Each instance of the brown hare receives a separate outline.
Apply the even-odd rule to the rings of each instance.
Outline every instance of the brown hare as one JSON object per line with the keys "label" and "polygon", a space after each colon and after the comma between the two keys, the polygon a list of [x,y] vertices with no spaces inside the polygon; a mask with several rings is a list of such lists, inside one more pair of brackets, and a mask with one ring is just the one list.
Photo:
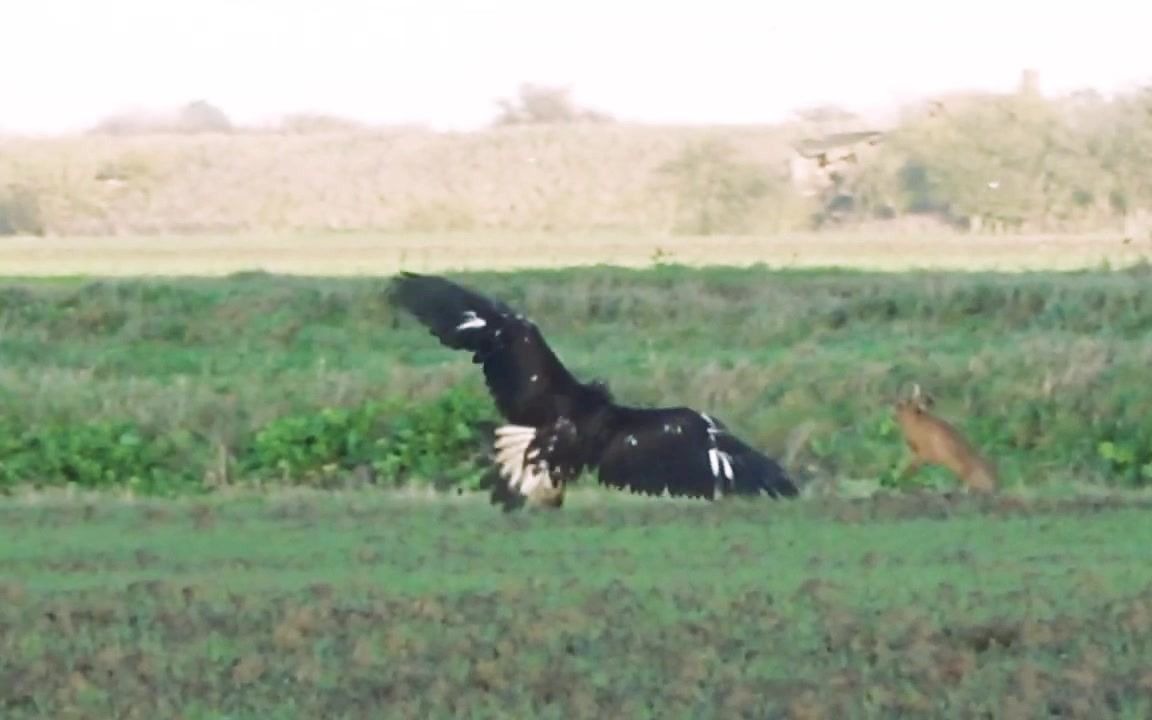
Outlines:
{"label": "brown hare", "polygon": [[904,480],[926,464],[933,464],[945,467],[958,477],[966,491],[981,493],[995,492],[999,483],[996,471],[992,464],[973,448],[958,429],[930,412],[933,402],[932,397],[922,393],[919,384],[915,384],[911,397],[898,400],[895,404],[895,418],[900,427],[911,456],[900,476]]}

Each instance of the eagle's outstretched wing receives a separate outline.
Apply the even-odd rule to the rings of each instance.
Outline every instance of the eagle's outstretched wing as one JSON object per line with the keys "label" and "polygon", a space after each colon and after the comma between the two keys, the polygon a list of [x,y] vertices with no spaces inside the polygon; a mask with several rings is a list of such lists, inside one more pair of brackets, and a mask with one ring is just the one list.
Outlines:
{"label": "eagle's outstretched wing", "polygon": [[756,450],[725,429],[716,436],[717,450],[723,457],[727,457],[733,469],[732,486],[724,491],[729,494],[744,495],[766,494],[773,498],[790,497],[798,497],[798,488],[776,460]]}
{"label": "eagle's outstretched wing", "polygon": [[512,424],[536,427],[553,422],[584,389],[558,359],[534,324],[501,302],[484,296],[441,277],[403,273],[394,280],[390,289],[390,300],[416,317],[445,347],[473,352],[473,361],[482,365],[487,385],[501,415]]}
{"label": "eagle's outstretched wing", "polygon": [[603,383],[579,383],[558,359],[534,324],[504,304],[440,277],[403,273],[392,282],[391,301],[416,316],[445,347],[473,352],[473,361],[482,365],[488,387],[506,424],[497,429],[494,446],[499,482],[507,483],[506,492],[526,496],[541,494],[562,499],[564,487],[590,465],[597,468],[600,484],[652,495],[664,494],[714,499],[718,495],[745,495],[796,496],[796,488],[776,462],[746,445],[712,417],[687,408],[642,409],[616,406]]}
{"label": "eagle's outstretched wing", "polygon": [[640,409],[636,408],[619,408],[614,433],[605,446],[597,464],[600,484],[644,494],[694,497],[712,499],[720,495],[753,495],[766,494],[772,497],[795,496],[798,490],[781,467],[773,460],[750,447],[729,432],[724,425],[710,416],[685,408]]}

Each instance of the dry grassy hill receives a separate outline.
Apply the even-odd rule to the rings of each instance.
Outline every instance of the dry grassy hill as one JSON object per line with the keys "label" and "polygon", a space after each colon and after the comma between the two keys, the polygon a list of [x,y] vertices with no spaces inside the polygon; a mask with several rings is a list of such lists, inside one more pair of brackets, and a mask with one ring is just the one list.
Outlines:
{"label": "dry grassy hill", "polygon": [[703,139],[721,135],[738,159],[784,181],[790,151],[782,130],[772,128],[690,129],[593,124],[586,125],[509,127],[477,133],[437,133],[419,130],[365,131],[301,134],[264,132],[191,135],[86,136],[39,139],[0,139],[0,188],[9,187],[9,203],[46,234],[76,235],[347,230],[418,232],[450,230],[666,230],[677,222],[676,195],[658,169]]}

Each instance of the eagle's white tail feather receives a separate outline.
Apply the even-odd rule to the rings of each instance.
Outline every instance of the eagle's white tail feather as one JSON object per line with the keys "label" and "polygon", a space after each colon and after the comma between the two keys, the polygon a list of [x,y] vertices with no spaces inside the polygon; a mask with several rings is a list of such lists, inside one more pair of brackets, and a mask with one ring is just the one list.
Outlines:
{"label": "eagle's white tail feather", "polygon": [[510,425],[512,424],[498,427],[495,431],[495,434],[499,436],[518,435],[535,435],[535,428],[530,426]]}
{"label": "eagle's white tail feather", "polygon": [[[514,451],[505,450],[500,452],[497,456],[497,461],[503,470],[509,470],[514,467],[518,467],[522,462],[522,458]],[[509,473],[505,472],[503,474],[507,475]]]}
{"label": "eagle's white tail feather", "polygon": [[496,428],[494,446],[501,476],[507,479],[511,488],[523,495],[527,496],[544,486],[551,486],[551,479],[546,467],[539,466],[532,461],[539,455],[535,450],[531,457],[527,457],[527,449],[536,436],[536,428],[514,425],[507,425]]}
{"label": "eagle's white tail feather", "polygon": [[731,481],[734,480],[734,470],[728,453],[721,451],[719,455],[724,477]]}
{"label": "eagle's white tail feather", "polygon": [[495,432],[496,438],[494,444],[497,449],[516,447],[524,450],[535,436],[535,428],[529,427],[509,425],[497,428]]}

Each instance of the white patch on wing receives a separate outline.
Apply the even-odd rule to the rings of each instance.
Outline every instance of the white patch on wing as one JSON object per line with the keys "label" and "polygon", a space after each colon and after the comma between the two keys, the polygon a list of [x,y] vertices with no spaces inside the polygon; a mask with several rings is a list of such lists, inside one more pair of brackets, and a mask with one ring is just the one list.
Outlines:
{"label": "white patch on wing", "polygon": [[506,425],[495,429],[496,439],[494,443],[501,477],[508,479],[510,488],[525,496],[529,496],[541,487],[552,487],[552,482],[547,463],[538,461],[539,449],[527,450],[536,436],[536,428],[516,425]]}
{"label": "white patch on wing", "polygon": [[731,462],[730,454],[720,450],[719,455],[722,466],[724,477],[730,481],[734,480],[734,471]]}
{"label": "white patch on wing", "polygon": [[479,317],[474,311],[469,310],[464,313],[464,321],[459,324],[456,328],[458,330],[476,329],[485,327],[488,323],[484,319]]}
{"label": "white patch on wing", "polygon": [[723,433],[723,431],[713,417],[705,413],[698,413],[704,419],[708,426],[706,429],[710,440],[714,440],[715,437]]}
{"label": "white patch on wing", "polygon": [[708,451],[709,460],[712,473],[717,479],[722,476],[730,481],[734,479],[734,471],[731,462],[730,454],[711,447]]}

